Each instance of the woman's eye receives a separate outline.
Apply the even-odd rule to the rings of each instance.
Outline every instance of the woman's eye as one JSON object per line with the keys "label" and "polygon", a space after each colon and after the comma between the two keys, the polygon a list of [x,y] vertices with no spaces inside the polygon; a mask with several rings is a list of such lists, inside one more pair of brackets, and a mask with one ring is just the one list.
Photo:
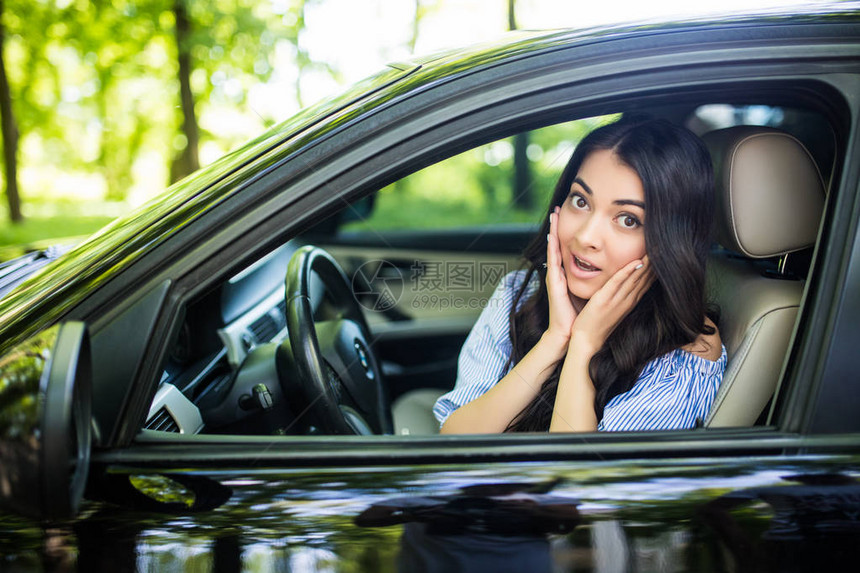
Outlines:
{"label": "woman's eye", "polygon": [[572,194],[571,199],[572,205],[577,209],[584,209],[588,207],[588,203],[582,196],[577,194]]}
{"label": "woman's eye", "polygon": [[631,215],[622,215],[619,220],[620,224],[624,227],[630,229],[638,228],[642,223],[635,217]]}

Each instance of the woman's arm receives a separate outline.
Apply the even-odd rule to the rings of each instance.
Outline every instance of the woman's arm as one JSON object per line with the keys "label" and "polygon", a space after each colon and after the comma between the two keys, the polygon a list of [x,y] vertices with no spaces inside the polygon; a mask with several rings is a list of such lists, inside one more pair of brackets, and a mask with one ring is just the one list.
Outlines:
{"label": "woman's arm", "polygon": [[574,344],[572,339],[568,349],[560,377],[549,432],[583,432],[596,431],[598,422],[594,408],[595,388],[588,372],[589,363],[594,354],[599,348],[592,348],[582,341],[578,344]]}
{"label": "woman's arm", "polygon": [[549,306],[549,316],[548,327],[534,347],[516,364],[512,370],[483,395],[461,406],[450,415],[440,429],[440,433],[492,433],[503,432],[516,415],[532,401],[567,350],[572,325],[577,315],[570,301],[561,258],[557,229],[559,207],[556,207],[550,215],[550,232],[547,236],[547,261],[546,284]]}
{"label": "woman's arm", "polygon": [[550,425],[550,432],[573,432],[596,431],[598,423],[594,409],[595,388],[587,370],[592,357],[603,345],[616,326],[635,306],[653,282],[646,257],[641,261],[635,260],[621,269],[586,303],[573,324],[567,352],[561,373]]}
{"label": "woman's arm", "polygon": [[563,338],[554,338],[548,331],[514,368],[488,391],[479,397],[452,412],[440,429],[440,433],[457,434],[480,433],[502,433],[513,418],[534,399],[543,383],[550,375],[558,362],[564,355],[567,345],[567,340]]}

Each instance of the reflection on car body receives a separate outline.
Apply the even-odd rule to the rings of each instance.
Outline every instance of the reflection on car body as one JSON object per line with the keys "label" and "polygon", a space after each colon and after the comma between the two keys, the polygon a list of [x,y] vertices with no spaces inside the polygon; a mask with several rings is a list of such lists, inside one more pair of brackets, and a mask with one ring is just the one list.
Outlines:
{"label": "reflection on car body", "polygon": [[574,500],[545,494],[555,483],[545,484],[484,484],[463,487],[457,495],[446,497],[405,497],[389,499],[373,504],[354,519],[361,528],[404,524],[397,561],[399,571],[524,571],[551,571],[550,533],[561,534],[571,532],[581,521]]}
{"label": "reflection on car body", "polygon": [[[699,507],[697,518],[713,531],[729,551],[735,568],[787,570],[839,569],[848,566],[856,559],[858,552],[856,541],[860,532],[860,484],[855,476],[838,474],[823,474],[788,475],[783,478],[788,483],[775,486],[745,489],[730,492]],[[743,506],[752,507],[762,522],[768,524],[768,529],[761,534],[761,544],[750,537],[749,530],[740,523],[743,519]],[[764,502],[765,508],[755,502]]]}
{"label": "reflection on car body", "polygon": [[[437,556],[458,534],[499,534],[492,527],[534,528],[542,561],[565,570],[692,570],[813,568],[800,552],[856,561],[856,481],[860,471],[860,398],[855,355],[860,333],[857,137],[860,31],[857,4],[843,3],[831,7],[709,21],[520,35],[502,44],[455,52],[392,70],[283,124],[181,183],[142,210],[119,220],[12,289],[0,301],[0,555],[15,570],[66,567],[89,571],[180,568],[394,570],[402,542],[414,556]],[[756,307],[763,320],[744,327],[760,337],[753,356],[743,338],[729,353],[729,365],[764,392],[725,402],[732,414],[749,405],[741,423],[733,415],[690,431],[563,435],[438,436],[428,404],[455,382],[458,350],[495,285],[490,270],[513,271],[541,213],[515,208],[505,175],[511,136],[531,136],[534,189],[548,192],[561,158],[584,132],[619,115],[647,114],[686,125],[697,133],[775,132],[795,142],[826,192],[808,244],[763,256],[716,246],[714,276],[728,301]],[[744,286],[762,283],[792,297],[790,304],[764,308],[776,300]],[[401,514],[422,522],[393,523],[392,499],[411,508]],[[758,217],[751,226],[768,232],[786,221]],[[772,374],[741,367],[765,359]],[[482,207],[470,211],[466,195]]]}

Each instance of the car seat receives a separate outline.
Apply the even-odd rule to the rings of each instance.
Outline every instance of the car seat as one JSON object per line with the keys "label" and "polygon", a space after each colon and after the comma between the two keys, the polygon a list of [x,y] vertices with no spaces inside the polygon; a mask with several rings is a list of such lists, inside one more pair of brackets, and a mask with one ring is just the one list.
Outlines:
{"label": "car seat", "polygon": [[711,154],[715,172],[716,196],[716,237],[723,250],[710,257],[708,272],[708,294],[721,307],[720,333],[729,357],[724,378],[705,424],[709,427],[751,426],[756,423],[775,391],[786,357],[800,305],[804,284],[803,277],[786,271],[788,254],[808,249],[815,244],[825,200],[825,190],[819,170],[807,149],[793,136],[773,128],[741,126],[706,133],[703,138]]}

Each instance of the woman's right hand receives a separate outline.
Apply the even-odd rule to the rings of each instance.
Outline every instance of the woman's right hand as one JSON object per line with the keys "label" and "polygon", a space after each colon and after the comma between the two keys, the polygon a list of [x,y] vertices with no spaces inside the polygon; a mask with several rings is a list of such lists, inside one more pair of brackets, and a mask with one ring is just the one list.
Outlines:
{"label": "woman's right hand", "polygon": [[571,301],[561,254],[558,236],[558,222],[560,207],[556,206],[550,216],[550,231],[547,237],[547,259],[546,282],[549,304],[549,323],[546,335],[558,342],[566,345],[570,337],[573,324],[577,316],[577,312]]}

